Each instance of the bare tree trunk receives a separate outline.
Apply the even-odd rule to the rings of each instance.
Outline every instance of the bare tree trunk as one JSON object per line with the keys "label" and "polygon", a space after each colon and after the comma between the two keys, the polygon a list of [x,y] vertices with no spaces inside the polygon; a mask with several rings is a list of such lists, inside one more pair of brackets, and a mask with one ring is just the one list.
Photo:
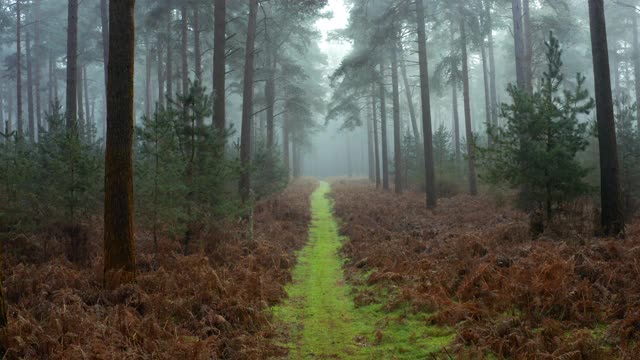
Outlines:
{"label": "bare tree trunk", "polygon": [[54,86],[54,60],[53,55],[50,51],[49,55],[49,59],[48,80],[48,97],[49,103],[47,107],[49,113],[53,112],[52,111],[52,106],[54,102],[59,100],[55,98],[53,86]]}
{"label": "bare tree trunk", "polygon": [[389,190],[388,156],[387,135],[387,125],[386,102],[386,91],[384,82],[385,78],[384,64],[380,62],[380,78],[379,83],[381,118],[381,131],[382,153],[382,170],[383,190]]}
{"label": "bare tree trunk", "polygon": [[[454,144],[456,160],[458,162],[461,158],[460,128],[459,121],[458,98],[458,79],[455,75],[457,72],[457,65],[455,61],[453,61],[451,67],[452,65],[452,111],[454,139]],[[455,47],[455,32],[454,23],[452,20],[451,25],[451,46]]]}
{"label": "bare tree trunk", "polygon": [[497,94],[496,73],[496,69],[494,49],[494,42],[492,30],[493,30],[493,24],[491,12],[491,6],[492,0],[487,0],[486,3],[487,9],[486,7],[488,34],[488,41],[489,63],[490,86],[491,106],[491,122],[493,126],[498,126],[498,105]]}
{"label": "bare tree trunk", "polygon": [[427,208],[435,208],[437,205],[437,198],[435,170],[433,155],[433,148],[431,114],[431,108],[429,88],[429,82],[428,61],[426,43],[426,34],[424,20],[424,9],[422,0],[416,0],[417,27],[418,37],[419,59],[422,111],[423,136],[425,168],[426,202]]}
{"label": "bare tree trunk", "polygon": [[[631,16],[632,18],[633,42],[633,55],[635,82],[634,80],[636,100],[636,104],[640,104],[640,46],[638,38],[638,13],[634,10]],[[637,114],[637,119],[638,129],[640,129],[640,110]],[[617,64],[614,65],[617,66]]]}
{"label": "bare tree trunk", "polygon": [[395,165],[394,178],[395,194],[401,194],[403,190],[402,188],[403,184],[402,177],[403,172],[402,169],[402,153],[401,138],[400,115],[400,111],[398,67],[397,43],[394,39],[394,43],[391,46],[391,62],[392,84],[393,119],[394,143],[394,159]]}
{"label": "bare tree trunk", "polygon": [[35,54],[35,61],[33,62],[34,70],[35,103],[36,107],[36,122],[38,130],[38,138],[41,139],[41,133],[43,128],[42,117],[41,88],[41,70],[42,64],[41,59],[43,56],[43,52],[41,47],[40,26],[41,17],[40,10],[40,1],[36,1],[34,4],[35,21],[34,26],[34,36]]}
{"label": "bare tree trunk", "polygon": [[609,68],[608,49],[603,0],[589,0],[589,10],[594,76],[600,158],[600,163],[602,220],[602,229],[605,235],[624,235],[624,221],[622,200],[620,184],[618,155]]}
{"label": "bare tree trunk", "polygon": [[107,83],[108,75],[108,69],[109,47],[109,12],[107,0],[101,0],[100,4],[101,20],[102,34],[103,56],[104,82],[104,92],[103,103],[105,104],[105,108],[103,111],[104,115],[102,121],[103,133],[103,137],[106,142],[106,113],[107,115],[106,106]]}
{"label": "bare tree trunk", "polygon": [[[374,153],[372,121],[373,113],[371,112],[371,108],[369,108],[368,115],[366,119],[367,146],[368,169],[368,173],[369,181],[374,183],[375,179],[375,160]],[[1,105],[1,98],[0,100],[0,107]],[[0,117],[2,116],[0,113]]]}
{"label": "bare tree trunk", "polygon": [[124,283],[135,281],[135,268],[133,204],[133,137],[134,115],[134,59],[135,47],[134,0],[111,0],[109,10],[109,27],[111,31],[109,37],[108,86],[107,95],[107,131],[105,175],[104,244],[105,248],[104,265],[104,287],[115,288]]}
{"label": "bare tree trunk", "polygon": [[167,95],[170,99],[174,97],[173,88],[173,68],[172,33],[173,11],[172,2],[173,1],[169,0],[167,19],[166,38],[167,59],[166,62],[166,83]]}
{"label": "bare tree trunk", "polygon": [[152,62],[152,52],[150,42],[148,34],[145,38],[145,45],[146,49],[145,60],[145,89],[144,96],[145,108],[145,116],[151,116],[152,106],[151,84]]}
{"label": "bare tree trunk", "polygon": [[525,77],[526,89],[529,94],[533,94],[533,56],[532,33],[532,27],[530,15],[530,0],[522,0],[523,6],[523,28],[524,36],[525,58]]}
{"label": "bare tree trunk", "polygon": [[267,78],[265,84],[266,110],[267,141],[267,147],[270,152],[273,149],[274,143],[274,114],[276,97],[275,86],[275,54],[271,44],[268,44],[266,51],[266,64]]}
{"label": "bare tree trunk", "polygon": [[158,89],[158,103],[160,107],[164,107],[165,93],[165,81],[164,77],[163,56],[163,48],[160,36],[158,36],[157,43],[157,67]]}
{"label": "bare tree trunk", "polygon": [[17,128],[17,132],[18,138],[22,138],[24,135],[24,126],[22,112],[22,67],[21,34],[22,30],[21,11],[21,0],[16,1],[17,26],[16,35],[16,45],[17,53],[16,62],[17,66],[16,73],[16,87],[17,107],[16,112]]}
{"label": "bare tree trunk", "polygon": [[84,92],[84,99],[85,113],[86,121],[85,119],[86,127],[86,135],[88,140],[90,141],[94,140],[92,138],[93,134],[92,133],[93,129],[91,111],[90,106],[88,86],[87,68],[85,64],[82,68]]}
{"label": "bare tree trunk", "polygon": [[201,31],[200,27],[199,10],[197,5],[195,5],[194,8],[193,22],[194,32],[194,57],[195,75],[198,82],[202,83],[203,80],[202,75],[202,59],[201,44],[200,35]]}
{"label": "bare tree trunk", "polygon": [[251,185],[251,176],[250,172],[251,160],[251,134],[253,111],[254,87],[254,67],[255,49],[256,27],[258,0],[250,0],[249,5],[250,12],[249,13],[245,57],[243,96],[240,157],[241,161],[242,171],[240,179],[240,193],[242,201],[246,203],[250,199]]}
{"label": "bare tree trunk", "polygon": [[469,190],[471,195],[477,195],[477,185],[475,163],[475,147],[472,129],[470,102],[469,77],[468,62],[467,45],[466,32],[464,20],[461,20],[460,31],[461,31],[462,59],[463,92],[464,106],[467,148],[468,162]]}
{"label": "bare tree trunk", "polygon": [[77,67],[78,47],[78,0],[69,0],[68,5],[67,49],[67,73],[66,96],[66,125],[68,130],[77,133],[77,81],[78,71]]}
{"label": "bare tree trunk", "polygon": [[518,88],[525,90],[527,86],[526,79],[526,73],[525,66],[526,58],[523,31],[522,6],[522,0],[512,0],[513,31],[515,48],[516,72],[517,84]]}
{"label": "bare tree trunk", "polygon": [[486,47],[485,49],[484,38],[481,44],[481,53],[483,73],[484,96],[485,98],[485,123],[486,125],[489,145],[491,145],[491,138],[489,135],[489,131],[491,124],[491,102],[489,90],[489,77],[487,64]]}
{"label": "bare tree trunk", "polygon": [[[400,65],[403,82],[405,91],[406,101],[407,101],[410,118],[413,134],[418,146],[421,146],[422,141],[418,127],[412,93],[408,78],[404,57],[400,57]],[[423,151],[420,148],[419,151]]]}
{"label": "bare tree trunk", "polygon": [[27,96],[28,118],[28,122],[29,140],[31,143],[35,143],[35,134],[36,132],[34,108],[33,80],[32,58],[31,39],[31,32],[27,30],[26,37],[26,51],[27,73]]}
{"label": "bare tree trunk", "polygon": [[372,88],[371,99],[373,118],[372,117],[373,125],[374,144],[375,166],[375,176],[376,188],[379,188],[381,184],[380,169],[380,154],[378,134],[378,130],[377,109],[376,107],[375,84],[372,84]]}
{"label": "bare tree trunk", "polygon": [[214,58],[213,73],[214,95],[214,110],[213,112],[217,129],[220,131],[226,130],[225,90],[226,68],[225,52],[226,34],[226,0],[215,0],[215,5],[214,16],[215,20],[214,43]]}
{"label": "bare tree trunk", "polygon": [[290,158],[289,145],[290,141],[289,134],[289,117],[288,110],[285,106],[283,122],[283,162],[285,166],[287,172],[287,176],[289,176],[290,170]]}
{"label": "bare tree trunk", "polygon": [[182,94],[185,95],[189,93],[189,84],[188,61],[188,9],[185,1],[181,8],[181,25],[182,29],[181,32],[182,36],[181,47],[182,69],[181,73],[182,87]]}
{"label": "bare tree trunk", "polygon": [[85,119],[86,121],[84,110],[84,103],[83,105],[84,100],[83,91],[82,64],[78,64],[77,69],[76,85],[77,95],[78,117],[77,122],[78,120],[78,130],[85,130]]}

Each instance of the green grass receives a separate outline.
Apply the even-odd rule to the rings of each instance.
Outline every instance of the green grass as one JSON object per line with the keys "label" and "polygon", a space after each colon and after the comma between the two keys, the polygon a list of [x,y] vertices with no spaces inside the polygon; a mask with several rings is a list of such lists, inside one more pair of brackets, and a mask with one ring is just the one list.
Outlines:
{"label": "green grass", "polygon": [[423,359],[430,353],[437,351],[451,342],[454,336],[452,330],[426,325],[426,314],[413,314],[405,309],[385,312],[380,303],[356,308],[353,301],[351,286],[345,282],[343,270],[344,260],[338,255],[344,239],[339,236],[338,225],[332,214],[332,203],[327,197],[331,187],[323,181],[311,197],[312,219],[308,244],[298,255],[298,264],[293,272],[293,282],[287,287],[288,299],[285,303],[272,309],[277,322],[287,333],[284,345],[289,349],[289,358],[294,359]]}

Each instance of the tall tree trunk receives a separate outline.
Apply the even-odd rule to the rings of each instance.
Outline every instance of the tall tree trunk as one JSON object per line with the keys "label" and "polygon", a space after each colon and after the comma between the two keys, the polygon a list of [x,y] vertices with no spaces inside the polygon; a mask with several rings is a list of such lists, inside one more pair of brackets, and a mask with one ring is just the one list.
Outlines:
{"label": "tall tree trunk", "polygon": [[166,48],[167,52],[166,54],[167,58],[166,63],[166,85],[167,95],[170,99],[174,97],[173,88],[173,54],[172,33],[173,11],[172,2],[173,1],[169,0],[167,19],[166,38]]}
{"label": "tall tree trunk", "polygon": [[289,132],[289,115],[287,107],[285,106],[283,122],[283,127],[282,132],[283,130],[283,162],[285,166],[287,172],[287,176],[289,176],[290,170],[290,158],[289,145],[290,141]]}
{"label": "tall tree trunk", "polygon": [[104,69],[104,73],[105,93],[106,94],[107,83],[108,75],[108,69],[109,47],[109,15],[108,0],[99,0],[101,1],[100,5],[101,17],[102,37]]}
{"label": "tall tree trunk", "polygon": [[489,146],[491,143],[491,138],[489,135],[489,131],[491,124],[491,101],[489,91],[489,78],[487,62],[486,50],[484,42],[484,39],[482,39],[481,46],[481,52],[483,75],[484,94],[485,100],[485,123],[487,131]]}
{"label": "tall tree trunk", "polygon": [[251,132],[253,112],[254,86],[254,70],[255,46],[258,0],[249,0],[249,14],[246,45],[245,56],[243,91],[242,120],[241,129],[241,144],[240,155],[242,170],[240,181],[240,193],[242,201],[246,203],[250,199],[251,183],[250,169],[251,163]]}
{"label": "tall tree trunk", "polygon": [[394,161],[395,165],[394,178],[395,194],[401,194],[403,189],[402,190],[403,183],[402,178],[403,174],[402,167],[402,153],[401,138],[400,115],[400,111],[398,65],[397,43],[394,39],[394,43],[391,46],[391,62],[392,84],[393,119],[394,143]]}
{"label": "tall tree trunk", "polygon": [[225,99],[226,60],[225,58],[226,28],[226,0],[215,0],[214,21],[214,56],[213,73],[214,95],[214,115],[216,127],[220,132],[226,129]]}
{"label": "tall tree trunk", "polygon": [[466,139],[467,146],[468,164],[469,190],[471,195],[477,195],[477,184],[475,164],[475,147],[472,128],[470,101],[469,76],[468,64],[467,43],[466,32],[464,20],[461,20],[460,24],[461,37],[461,41],[463,88],[464,111],[465,115]]}
{"label": "tall tree trunk", "polygon": [[530,0],[522,0],[523,8],[523,30],[525,53],[525,79],[526,89],[529,94],[533,94],[533,55],[532,32],[532,27],[530,13]]}
{"label": "tall tree trunk", "polygon": [[382,154],[382,170],[383,190],[389,190],[388,156],[387,133],[387,125],[386,102],[386,91],[384,82],[385,78],[384,64],[380,62],[380,72],[379,89],[380,101],[381,123],[381,132]]}
{"label": "tall tree trunk", "polygon": [[[635,9],[631,15],[632,19],[633,43],[633,53],[634,73],[635,79],[634,84],[635,86],[636,104],[640,104],[640,46],[638,36],[638,15]],[[637,119],[638,129],[640,129],[640,110],[637,113]]]}
{"label": "tall tree trunk", "polygon": [[611,68],[613,72],[612,77],[613,75],[613,91],[612,95],[614,100],[617,101],[619,98],[621,93],[620,84],[620,72],[619,74],[620,64],[619,57],[617,53],[618,49],[617,48],[617,44],[615,44],[611,52],[611,61],[612,63]]}
{"label": "tall tree trunk", "polygon": [[435,208],[437,205],[437,197],[435,171],[433,152],[432,126],[429,82],[428,61],[426,43],[426,35],[424,17],[424,8],[422,0],[416,0],[417,27],[418,37],[419,61],[422,111],[423,137],[424,150],[426,197],[426,202],[427,208]]}
{"label": "tall tree trunk", "polygon": [[87,68],[85,64],[82,68],[82,74],[84,90],[85,117],[86,117],[85,124],[86,122],[86,135],[88,140],[91,141],[93,140],[93,122],[92,115],[90,107],[89,92],[88,87]]}
{"label": "tall tree trunk", "polygon": [[68,130],[77,133],[77,81],[78,71],[77,67],[78,47],[78,0],[68,0],[68,15],[67,38],[67,73],[66,96],[66,125]]}
{"label": "tall tree trunk", "polygon": [[266,110],[267,141],[267,147],[270,152],[273,149],[274,143],[274,114],[276,97],[275,86],[275,53],[270,45],[266,50],[266,64],[267,78],[265,84]]}
{"label": "tall tree trunk", "polygon": [[[372,108],[369,108],[368,115],[366,121],[367,143],[368,172],[369,179],[370,183],[375,181],[375,160],[374,153],[372,121],[373,113],[371,112]],[[1,98],[0,100],[0,106],[1,104]],[[0,113],[0,117],[2,116]]]}
{"label": "tall tree trunk", "polygon": [[496,67],[494,49],[493,26],[491,11],[491,6],[492,0],[486,0],[486,10],[488,34],[489,75],[490,79],[491,112],[491,123],[494,127],[498,125],[498,104],[497,95],[496,72]]}
{"label": "tall tree trunk", "polygon": [[[401,74],[403,79],[403,83],[405,91],[406,101],[407,101],[411,124],[413,134],[418,146],[421,146],[422,141],[418,127],[412,93],[408,78],[404,57],[401,56],[400,61]],[[419,151],[423,151],[420,148]]]}
{"label": "tall tree trunk", "polygon": [[31,32],[27,30],[26,37],[26,51],[27,73],[27,96],[28,118],[28,123],[29,139],[31,143],[35,143],[36,128],[35,123],[34,105],[33,82],[32,54],[31,43]]}
{"label": "tall tree trunk", "polygon": [[182,69],[181,70],[182,90],[182,94],[185,95],[189,93],[188,52],[188,9],[185,1],[181,8],[181,32],[182,36],[181,47]]}
{"label": "tall tree trunk", "polygon": [[372,121],[373,121],[374,148],[375,162],[375,176],[376,188],[379,188],[381,184],[380,169],[380,152],[378,134],[378,125],[377,114],[375,88],[375,82],[372,86],[371,100],[373,117]]}
{"label": "tall tree trunk", "polygon": [[145,37],[145,45],[146,49],[145,60],[145,89],[144,94],[145,112],[145,116],[149,117],[151,116],[152,106],[151,84],[152,68],[152,51],[150,42],[148,34]]}
{"label": "tall tree trunk", "polygon": [[22,138],[24,135],[24,126],[22,112],[23,105],[22,104],[22,55],[21,46],[22,26],[21,0],[16,1],[17,26],[16,29],[16,43],[17,55],[16,62],[17,66],[16,73],[16,91],[17,105],[16,112],[17,132],[18,138]]}
{"label": "tall tree trunk", "polygon": [[523,30],[522,7],[522,0],[512,0],[513,31],[515,52],[517,87],[525,91],[527,86],[526,81],[526,73],[525,66],[526,58],[524,41]]}
{"label": "tall tree trunk", "polygon": [[159,35],[158,37],[157,42],[157,67],[158,89],[158,102],[160,107],[164,107],[165,93],[165,88],[164,69],[163,65],[164,61],[163,56],[163,47],[162,42]]}
{"label": "tall tree trunk", "polygon": [[[454,144],[455,151],[456,161],[459,162],[461,158],[460,126],[459,122],[458,95],[458,83],[459,79],[456,75],[458,70],[458,66],[455,60],[453,60],[451,65],[452,69],[452,112],[453,112],[452,116],[453,120]],[[451,46],[455,48],[455,26],[453,21],[451,21]]]}
{"label": "tall tree trunk", "polygon": [[202,75],[202,60],[201,43],[200,36],[201,32],[200,27],[200,19],[199,10],[197,5],[195,5],[194,8],[193,22],[194,32],[194,57],[195,75],[198,82],[202,83],[203,80]]}
{"label": "tall tree trunk", "polygon": [[83,131],[86,130],[85,125],[86,117],[85,119],[84,105],[83,86],[82,69],[83,65],[78,63],[77,70],[76,85],[77,95],[78,117],[77,122],[78,120],[78,129]]}
{"label": "tall tree trunk", "polygon": [[53,112],[52,111],[52,107],[54,102],[59,100],[55,98],[54,93],[53,87],[54,83],[54,60],[52,52],[50,50],[49,54],[48,75],[48,99],[49,103],[47,107],[49,113]]}
{"label": "tall tree trunk", "polygon": [[134,221],[133,216],[133,137],[134,115],[134,59],[135,47],[134,0],[111,0],[109,10],[109,48],[107,106],[107,129],[105,175],[104,245],[104,286],[113,289],[123,283],[135,281]]}
{"label": "tall tree trunk", "polygon": [[38,130],[38,137],[40,140],[43,126],[42,119],[41,87],[41,70],[42,64],[41,59],[43,55],[40,32],[40,23],[41,19],[40,8],[40,1],[36,1],[34,4],[35,21],[34,26],[34,47],[35,58],[33,63],[34,69],[35,104],[36,118],[36,122]]}
{"label": "tall tree trunk", "polygon": [[622,200],[620,184],[620,173],[618,157],[609,67],[606,27],[603,0],[589,0],[589,7],[591,38],[594,74],[600,159],[602,222],[602,229],[605,235],[624,235],[624,221]]}

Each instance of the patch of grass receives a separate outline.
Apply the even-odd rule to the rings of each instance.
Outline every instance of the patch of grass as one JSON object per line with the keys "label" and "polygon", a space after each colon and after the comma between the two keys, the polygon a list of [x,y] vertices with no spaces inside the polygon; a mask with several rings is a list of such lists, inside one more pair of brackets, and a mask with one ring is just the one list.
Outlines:
{"label": "patch of grass", "polygon": [[293,282],[286,287],[289,298],[285,303],[272,309],[277,321],[284,326],[288,334],[285,345],[289,350],[289,357],[295,359],[323,358],[360,359],[412,359],[423,358],[447,345],[453,340],[454,333],[449,329],[427,325],[426,314],[414,314],[406,309],[400,309],[387,313],[379,303],[356,308],[353,301],[351,287],[345,282],[343,270],[344,261],[338,253],[344,239],[340,238],[338,225],[332,214],[332,202],[326,197],[330,190],[329,185],[323,181],[311,197],[312,219],[308,244],[298,255],[298,264],[293,272]]}

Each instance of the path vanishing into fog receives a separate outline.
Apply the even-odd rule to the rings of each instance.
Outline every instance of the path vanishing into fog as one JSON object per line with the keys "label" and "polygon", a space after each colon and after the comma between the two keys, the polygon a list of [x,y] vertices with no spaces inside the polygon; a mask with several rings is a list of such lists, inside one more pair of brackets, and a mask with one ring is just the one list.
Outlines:
{"label": "path vanishing into fog", "polygon": [[[426,355],[439,349],[450,342],[453,336],[450,330],[428,326],[423,314],[408,314],[402,309],[392,313],[383,312],[381,303],[355,308],[352,287],[345,281],[343,269],[344,262],[339,253],[344,239],[339,235],[339,225],[333,215],[333,204],[329,197],[330,185],[322,181],[311,197],[312,220],[309,232],[309,242],[298,255],[298,263],[294,270],[292,283],[287,287],[288,299],[284,304],[273,309],[276,322],[282,329],[282,342],[289,350],[289,359],[408,359]],[[394,318],[399,321],[385,321]]]}

